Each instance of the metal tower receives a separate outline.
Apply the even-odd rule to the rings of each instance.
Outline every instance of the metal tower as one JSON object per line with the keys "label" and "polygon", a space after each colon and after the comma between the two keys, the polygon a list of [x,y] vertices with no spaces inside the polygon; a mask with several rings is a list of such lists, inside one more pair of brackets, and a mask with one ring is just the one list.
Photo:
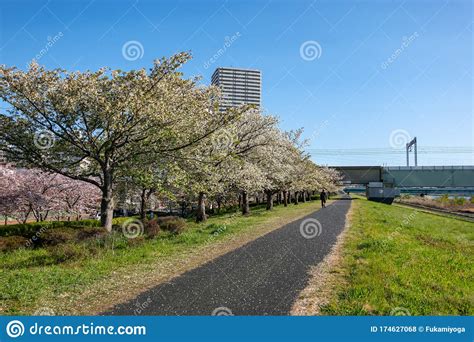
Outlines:
{"label": "metal tower", "polygon": [[417,139],[415,136],[411,141],[406,144],[406,156],[407,166],[409,166],[409,152],[413,151],[412,150],[413,145],[414,147],[415,166],[417,166]]}

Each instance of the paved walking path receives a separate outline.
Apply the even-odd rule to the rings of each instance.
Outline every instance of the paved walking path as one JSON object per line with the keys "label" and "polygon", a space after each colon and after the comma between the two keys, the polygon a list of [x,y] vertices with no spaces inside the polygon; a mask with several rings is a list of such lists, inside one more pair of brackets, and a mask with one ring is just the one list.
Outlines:
{"label": "paved walking path", "polygon": [[[210,315],[214,312],[223,314],[230,313],[236,315],[288,315],[300,291],[304,289],[309,278],[308,273],[310,267],[322,261],[335,242],[337,237],[344,227],[346,214],[350,206],[350,200],[338,200],[332,204],[303,218],[288,224],[241,247],[171,280],[146,291],[130,302],[120,304],[104,314],[111,315]],[[306,239],[301,232],[301,225],[306,236],[314,236],[319,230],[320,234]]]}

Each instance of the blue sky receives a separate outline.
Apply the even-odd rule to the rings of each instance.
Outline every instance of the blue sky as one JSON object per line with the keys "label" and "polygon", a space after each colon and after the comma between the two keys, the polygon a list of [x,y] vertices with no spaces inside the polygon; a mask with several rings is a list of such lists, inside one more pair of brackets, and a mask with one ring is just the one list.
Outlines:
{"label": "blue sky", "polygon": [[[126,70],[151,66],[153,59],[180,51],[191,51],[194,57],[183,69],[186,76],[202,75],[204,84],[208,84],[213,70],[220,65],[261,69],[263,77],[262,103],[266,112],[280,116],[282,129],[305,128],[305,136],[311,140],[308,150],[316,162],[332,165],[405,165],[405,156],[400,148],[410,138],[416,136],[419,143],[418,165],[446,165],[473,164],[473,84],[472,80],[473,38],[472,32],[473,12],[471,1],[417,1],[294,1],[271,0],[243,1],[40,1],[3,1],[0,5],[0,63],[24,68],[31,59],[40,56],[39,63],[51,68],[86,70],[107,66]],[[139,58],[124,58],[122,47],[129,41],[137,41],[143,48]],[[55,41],[44,53],[49,39]],[[223,53],[217,53],[231,40]]]}

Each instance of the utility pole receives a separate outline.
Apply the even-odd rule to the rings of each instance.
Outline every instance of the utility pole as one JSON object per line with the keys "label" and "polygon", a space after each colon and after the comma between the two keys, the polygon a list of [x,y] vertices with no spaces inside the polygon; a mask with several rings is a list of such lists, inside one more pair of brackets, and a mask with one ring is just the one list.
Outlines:
{"label": "utility pole", "polygon": [[417,167],[417,139],[415,136],[411,141],[406,144],[406,154],[407,166],[409,166],[409,152],[413,151],[412,150],[412,146],[414,146],[415,167],[416,165]]}

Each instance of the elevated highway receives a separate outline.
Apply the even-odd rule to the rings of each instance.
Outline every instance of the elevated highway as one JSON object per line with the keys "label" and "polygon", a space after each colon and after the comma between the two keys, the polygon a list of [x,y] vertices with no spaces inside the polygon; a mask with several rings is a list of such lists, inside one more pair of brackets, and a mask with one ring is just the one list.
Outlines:
{"label": "elevated highway", "polygon": [[393,201],[393,197],[397,195],[397,190],[403,189],[418,188],[427,188],[474,189],[474,166],[404,166],[394,167],[372,166],[334,166],[333,168],[339,171],[342,176],[342,180],[344,184],[366,185],[368,197],[372,194],[372,199],[377,200],[378,196],[382,202],[389,202]]}
{"label": "elevated highway", "polygon": [[406,167],[402,166],[396,167],[368,166],[334,166],[333,168],[339,171],[343,177],[343,181],[352,184],[368,185],[371,182],[381,182],[394,187],[474,187],[474,166],[418,166]]}

